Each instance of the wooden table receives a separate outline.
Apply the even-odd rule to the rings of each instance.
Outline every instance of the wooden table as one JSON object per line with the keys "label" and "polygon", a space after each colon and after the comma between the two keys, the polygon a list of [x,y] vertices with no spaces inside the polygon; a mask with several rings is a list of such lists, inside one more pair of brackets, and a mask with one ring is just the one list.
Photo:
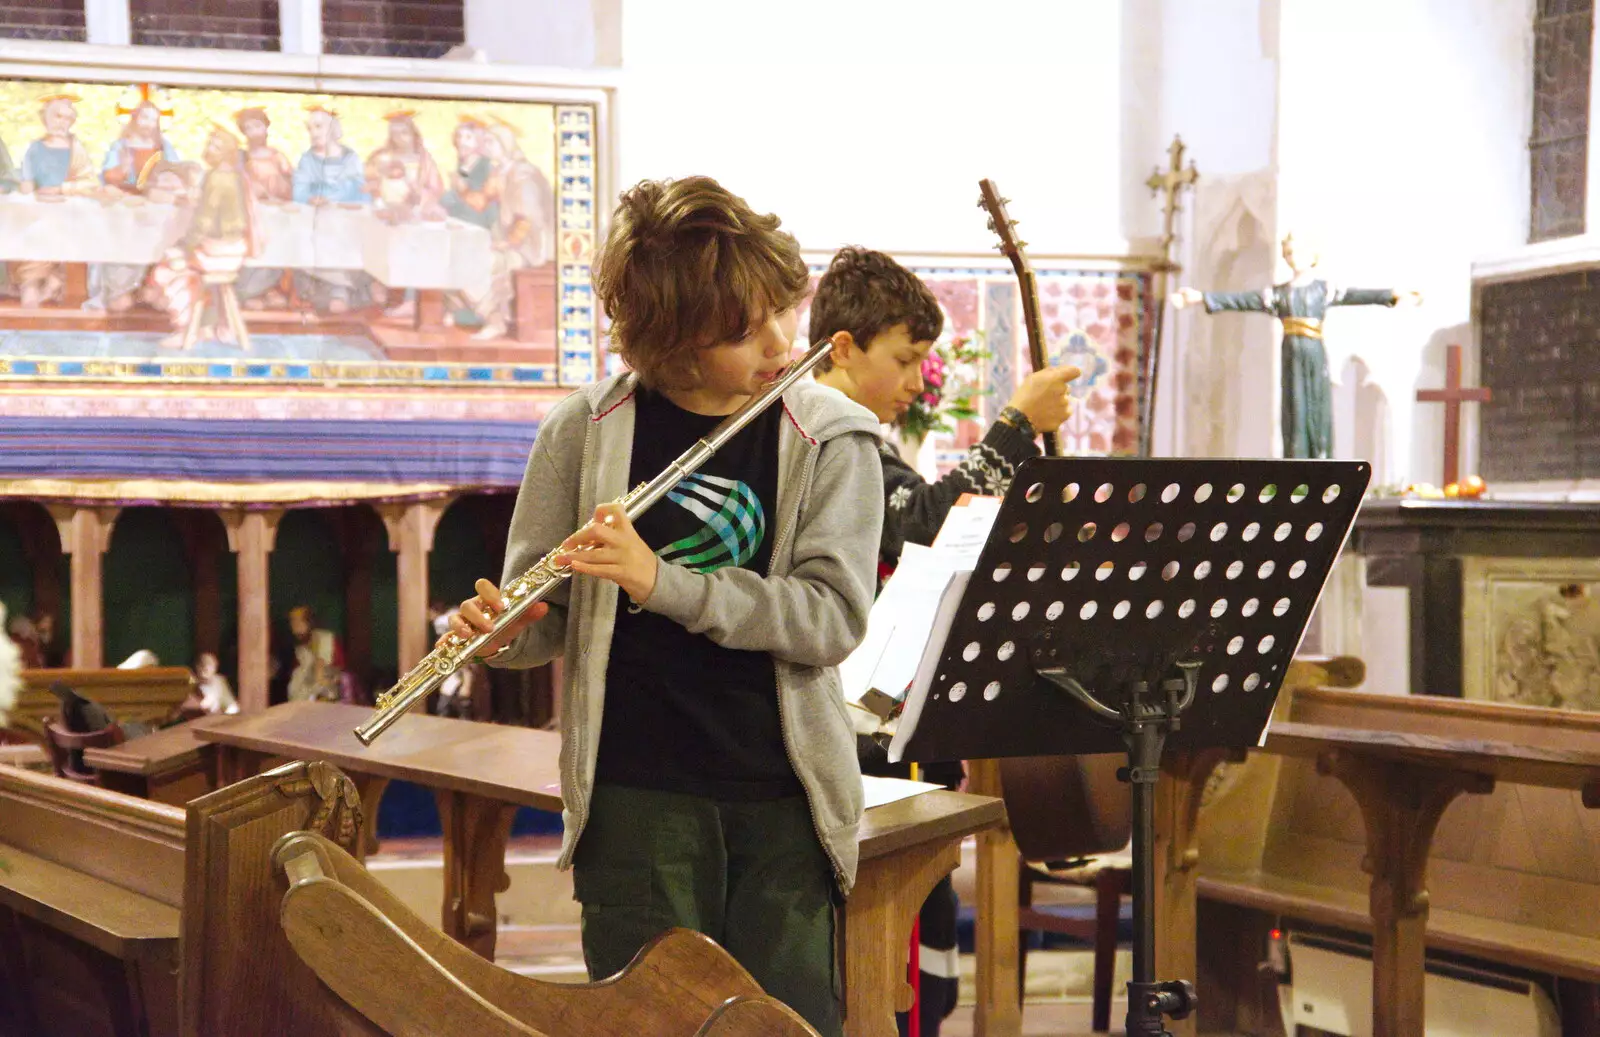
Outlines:
{"label": "wooden table", "polygon": [[159,730],[112,747],[84,749],[84,763],[98,772],[103,786],[118,792],[180,806],[216,788],[215,749],[199,737],[190,722]]}
{"label": "wooden table", "polygon": [[[249,715],[204,718],[192,723],[199,737],[216,744],[219,781],[224,785],[258,772],[271,758],[323,759],[343,769],[361,788],[364,803],[372,803],[388,780],[405,780],[434,790],[444,833],[445,897],[441,929],[478,953],[493,959],[496,932],[495,894],[507,888],[503,857],[516,807],[561,810],[558,733],[415,714],[405,716],[370,747],[361,746],[352,729],[372,714],[370,708],[300,701]],[[957,867],[963,837],[1003,823],[1004,807],[998,799],[939,790],[868,810],[859,833],[861,857],[856,886],[845,907],[846,1032],[852,1037],[889,1037],[897,1032],[892,1012],[910,1007],[906,967],[911,925],[936,882]]]}
{"label": "wooden table", "polygon": [[1371,877],[1368,907],[1373,927],[1373,1032],[1376,1037],[1409,1037],[1424,1030],[1424,955],[1429,906],[1426,878],[1432,837],[1444,811],[1459,795],[1491,792],[1496,781],[1582,791],[1584,805],[1600,809],[1600,750],[1544,747],[1509,742],[1280,721],[1269,728],[1265,752],[1314,759],[1320,772],[1336,777],[1354,796],[1365,822],[1367,867]]}

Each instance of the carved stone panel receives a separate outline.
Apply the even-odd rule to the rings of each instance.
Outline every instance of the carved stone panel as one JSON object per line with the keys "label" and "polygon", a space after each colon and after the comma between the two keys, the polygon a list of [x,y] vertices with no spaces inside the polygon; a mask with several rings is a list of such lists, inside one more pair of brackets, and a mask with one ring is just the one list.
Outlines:
{"label": "carved stone panel", "polygon": [[1463,688],[1465,697],[1567,709],[1600,710],[1600,559],[1513,559],[1465,558],[1463,572]]}

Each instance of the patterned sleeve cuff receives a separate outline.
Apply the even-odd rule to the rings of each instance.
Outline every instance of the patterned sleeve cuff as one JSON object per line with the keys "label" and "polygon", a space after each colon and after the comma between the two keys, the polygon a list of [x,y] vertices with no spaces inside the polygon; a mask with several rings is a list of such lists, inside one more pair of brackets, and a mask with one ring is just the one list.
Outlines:
{"label": "patterned sleeve cuff", "polygon": [[990,425],[982,442],[1014,467],[1030,457],[1038,456],[1040,451],[1035,441],[1015,426],[997,421]]}

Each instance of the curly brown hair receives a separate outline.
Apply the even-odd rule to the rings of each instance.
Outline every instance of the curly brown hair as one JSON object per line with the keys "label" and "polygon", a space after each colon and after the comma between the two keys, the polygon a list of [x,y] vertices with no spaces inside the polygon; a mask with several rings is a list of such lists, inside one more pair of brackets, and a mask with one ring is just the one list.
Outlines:
{"label": "curly brown hair", "polygon": [[805,295],[810,279],[795,239],[781,230],[778,216],[759,214],[708,176],[641,182],[622,195],[594,271],[595,290],[611,323],[610,336],[619,354],[647,387],[692,388],[697,380],[695,354],[708,346],[745,339],[764,319],[795,307]]}
{"label": "curly brown hair", "polygon": [[[850,333],[858,348],[867,350],[876,337],[897,325],[905,324],[912,342],[922,343],[937,339],[944,327],[944,316],[933,293],[921,279],[885,253],[853,246],[840,249],[821,278],[811,304],[808,338],[813,345],[842,331]],[[818,365],[823,371],[832,367],[831,354]]]}

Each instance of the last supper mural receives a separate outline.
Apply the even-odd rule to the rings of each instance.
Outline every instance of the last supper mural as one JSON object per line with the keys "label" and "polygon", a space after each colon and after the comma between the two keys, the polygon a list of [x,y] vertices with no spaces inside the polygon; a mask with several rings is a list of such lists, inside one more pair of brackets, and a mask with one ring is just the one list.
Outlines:
{"label": "last supper mural", "polygon": [[281,375],[293,368],[316,380],[383,380],[404,369],[422,378],[485,370],[511,382],[573,384],[593,380],[595,322],[588,289],[596,191],[594,111],[587,105],[225,89],[168,88],[153,83],[84,83],[12,80],[0,83],[0,363],[10,375],[157,378]]}

